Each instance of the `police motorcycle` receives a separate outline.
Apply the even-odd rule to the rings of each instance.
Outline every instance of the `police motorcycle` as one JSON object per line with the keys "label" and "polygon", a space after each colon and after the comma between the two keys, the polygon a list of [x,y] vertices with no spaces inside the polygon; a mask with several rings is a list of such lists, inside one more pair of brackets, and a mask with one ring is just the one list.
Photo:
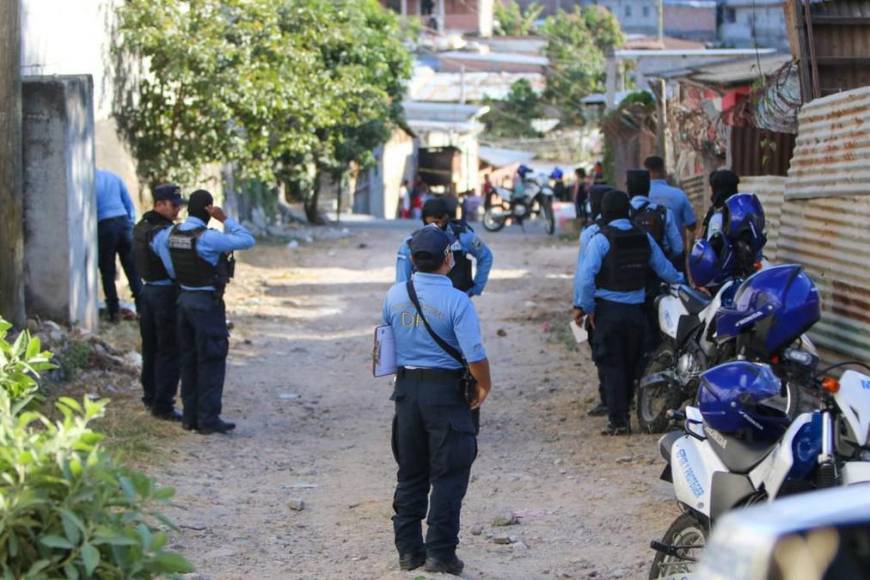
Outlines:
{"label": "police motorcycle", "polygon": [[554,193],[548,182],[548,178],[545,174],[531,175],[533,170],[522,164],[517,171],[519,179],[513,191],[500,187],[494,187],[500,198],[500,203],[494,203],[485,213],[483,219],[483,225],[486,230],[492,232],[500,231],[509,223],[518,223],[523,229],[525,220],[541,217],[545,220],[547,233],[551,235],[555,232],[555,217],[553,205]]}
{"label": "police motorcycle", "polygon": [[[797,265],[762,269],[761,252],[765,243],[763,209],[756,195],[740,193],[730,197],[725,204],[723,230],[709,239],[695,242],[688,261],[688,272],[693,285],[710,289],[710,295],[682,284],[666,286],[655,304],[661,339],[660,346],[650,357],[639,383],[637,393],[637,417],[641,431],[655,433],[665,431],[669,423],[667,412],[692,401],[697,392],[699,376],[705,370],[723,362],[737,358],[771,363],[783,382],[782,402],[788,415],[793,417],[798,413],[804,393],[800,386],[808,380],[783,361],[782,352],[794,345],[815,355],[815,347],[804,333],[820,319],[820,303],[814,284]],[[746,319],[737,324],[723,324],[720,319],[723,310],[739,303],[747,311]]]}
{"label": "police motorcycle", "polygon": [[671,482],[683,513],[674,520],[661,541],[652,541],[651,546],[656,552],[648,578],[673,578],[692,573],[712,526],[727,511],[810,490],[870,482],[870,375],[847,369],[838,380],[825,375],[836,367],[852,364],[870,369],[862,363],[841,363],[816,374],[818,358],[804,351],[789,348],[783,354],[793,365],[801,366],[812,372],[819,403],[814,411],[802,413],[792,421],[777,405],[782,382],[767,364],[744,361],[727,362],[704,372],[701,377],[697,406],[688,406],[684,412],[673,411],[672,415],[683,422],[683,429],[662,436],[658,449],[667,463],[661,479]]}

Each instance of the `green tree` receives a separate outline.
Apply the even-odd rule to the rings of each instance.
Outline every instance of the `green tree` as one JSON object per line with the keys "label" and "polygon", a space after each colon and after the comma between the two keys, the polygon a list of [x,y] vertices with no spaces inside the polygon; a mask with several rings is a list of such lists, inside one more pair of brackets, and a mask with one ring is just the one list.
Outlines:
{"label": "green tree", "polygon": [[533,29],[535,21],[539,18],[543,8],[538,2],[531,3],[524,11],[515,0],[508,0],[503,2],[500,0],[496,0],[494,6],[495,32],[497,35],[510,36],[528,36]]}
{"label": "green tree", "polygon": [[[280,181],[302,183],[311,166],[339,173],[352,162],[364,164],[370,160],[372,150],[387,138],[391,126],[400,118],[402,85],[410,75],[410,56],[405,48],[397,17],[374,0],[128,0],[119,10],[118,62],[143,63],[139,76],[119,85],[116,95],[116,117],[137,158],[141,178],[150,185],[167,179],[192,184],[206,163],[233,163],[240,181],[254,179],[276,186]],[[317,188],[309,190],[307,209],[316,209]]]}
{"label": "green tree", "polygon": [[547,87],[545,98],[562,109],[564,121],[575,124],[583,123],[581,108],[582,99],[592,93],[603,91],[606,75],[606,56],[623,43],[624,39],[618,20],[608,11],[600,7],[591,6],[584,8],[576,7],[570,12],[560,12],[546,19],[540,31],[547,40],[545,54],[550,60],[547,76]]}
{"label": "green tree", "polygon": [[486,126],[487,136],[494,138],[514,138],[535,137],[539,135],[531,125],[531,121],[540,115],[540,99],[527,79],[519,79],[512,85],[510,93],[504,101],[486,101],[491,109],[482,119]]}

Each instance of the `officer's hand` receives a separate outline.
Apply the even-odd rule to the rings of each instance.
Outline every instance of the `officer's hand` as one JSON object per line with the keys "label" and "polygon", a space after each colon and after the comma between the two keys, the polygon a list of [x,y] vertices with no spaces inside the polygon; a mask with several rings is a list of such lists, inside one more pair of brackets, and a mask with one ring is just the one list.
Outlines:
{"label": "officer's hand", "polygon": [[471,410],[479,409],[489,394],[489,390],[478,384],[475,386],[476,390],[476,394],[474,400],[470,403]]}
{"label": "officer's hand", "polygon": [[580,308],[573,308],[572,316],[573,320],[577,326],[582,326],[583,320],[585,316],[584,311]]}
{"label": "officer's hand", "polygon": [[206,210],[212,218],[222,223],[225,222],[227,217],[221,207],[212,205],[207,207]]}

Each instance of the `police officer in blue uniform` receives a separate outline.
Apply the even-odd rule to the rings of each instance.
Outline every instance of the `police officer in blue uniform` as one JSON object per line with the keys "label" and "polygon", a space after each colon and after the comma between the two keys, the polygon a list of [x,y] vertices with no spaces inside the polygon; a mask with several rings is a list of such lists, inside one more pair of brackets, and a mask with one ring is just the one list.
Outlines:
{"label": "police officer in blue uniform", "polygon": [[649,234],[642,231],[631,223],[629,216],[631,206],[627,194],[612,190],[605,195],[602,204],[603,224],[598,233],[591,238],[580,256],[574,283],[574,321],[581,325],[587,316],[595,332],[592,356],[603,372],[609,421],[603,435],[622,435],[630,433],[628,409],[633,387],[643,354],[644,340],[649,327],[644,311],[647,284],[650,269],[663,280],[673,283],[683,282],[683,277],[675,269]]}
{"label": "police officer in blue uniform", "polygon": [[[456,265],[448,275],[455,287],[471,296],[481,295],[486,285],[493,261],[492,253],[483,240],[476,235],[471,227],[461,220],[451,220],[449,206],[446,201],[440,198],[432,198],[425,202],[422,209],[422,217],[424,225],[435,224],[447,233]],[[396,282],[404,282],[410,278],[414,270],[409,243],[411,238],[409,236],[403,243],[398,252],[396,268]],[[472,274],[472,263],[468,256],[473,256],[477,262],[476,273]]]}
{"label": "police officer in blue uniform", "polygon": [[665,254],[672,262],[678,260],[683,254],[683,238],[673,213],[667,206],[652,202],[649,197],[651,180],[649,172],[645,170],[628,170],[626,178],[626,185],[631,202],[630,218],[634,225],[644,230],[652,236]]}
{"label": "police officer in blue uniform", "polygon": [[[235,424],[221,420],[222,396],[228,350],[228,335],[223,294],[225,286],[233,276],[232,251],[251,248],[256,240],[244,227],[225,215],[222,209],[214,205],[212,195],[203,189],[191,194],[188,206],[188,218],[181,224],[160,232],[155,242],[165,265],[180,286],[178,305],[178,344],[181,355],[180,361],[183,408],[183,427],[187,430],[197,430],[200,434],[226,433],[234,429]],[[208,229],[207,224],[212,217],[224,224],[224,232]]]}
{"label": "police officer in blue uniform", "polygon": [[[439,226],[429,225],[416,232],[409,241],[410,256],[416,270],[410,281],[395,284],[388,293],[383,308],[383,321],[392,327],[395,338],[398,372],[392,399],[395,403],[392,438],[393,453],[398,465],[397,482],[394,498],[394,532],[401,570],[412,570],[425,565],[425,571],[460,574],[464,565],[456,555],[462,501],[467,489],[471,466],[477,454],[476,426],[473,413],[485,400],[491,388],[489,365],[480,335],[479,321],[474,307],[467,294],[455,288],[448,276],[454,265],[451,238]],[[460,354],[478,384],[469,401],[461,386],[464,369],[458,359]],[[439,338],[454,351],[453,356],[439,345],[424,323],[424,319]],[[424,543],[420,521],[427,516],[428,532]],[[416,296],[423,316],[415,305],[412,296]]]}
{"label": "police officer in blue uniform", "polygon": [[153,209],[145,213],[133,229],[133,250],[137,271],[143,280],[139,303],[139,319],[142,359],[141,383],[143,388],[143,402],[156,418],[180,422],[181,416],[174,408],[179,376],[178,351],[176,337],[176,305],[178,290],[173,277],[164,265],[156,249],[155,240],[161,232],[167,232],[173,226],[183,202],[179,186],[172,184],[157,186],[153,193],[154,204]]}

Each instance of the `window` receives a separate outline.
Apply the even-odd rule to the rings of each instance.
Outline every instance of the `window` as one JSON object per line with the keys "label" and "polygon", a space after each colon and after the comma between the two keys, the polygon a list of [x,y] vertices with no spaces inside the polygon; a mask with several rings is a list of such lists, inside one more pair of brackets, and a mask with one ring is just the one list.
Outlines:
{"label": "window", "polygon": [[632,9],[631,5],[626,5],[624,11],[626,19],[627,18],[631,18],[632,16]]}
{"label": "window", "polygon": [[649,6],[643,6],[642,10],[642,14],[644,18],[648,18],[650,13]]}
{"label": "window", "polygon": [[727,23],[736,23],[737,19],[736,8],[727,8],[727,6],[724,10],[724,21]]}

